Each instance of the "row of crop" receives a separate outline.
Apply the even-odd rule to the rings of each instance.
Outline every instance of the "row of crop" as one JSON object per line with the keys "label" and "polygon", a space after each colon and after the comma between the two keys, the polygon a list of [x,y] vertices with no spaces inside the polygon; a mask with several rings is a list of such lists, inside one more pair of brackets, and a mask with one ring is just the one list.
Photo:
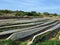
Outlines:
{"label": "row of crop", "polygon": [[16,29],[14,30],[19,29],[25,28],[28,27],[27,28],[32,26],[36,26],[34,25],[27,25],[29,26],[18,26],[10,27],[4,28],[0,28],[0,32],[11,30],[13,30]]}
{"label": "row of crop", "polygon": [[[8,23],[4,22],[7,24],[4,24],[0,25],[0,27],[5,26],[15,25],[24,24],[34,23],[41,22],[45,22],[49,20],[49,19],[45,20],[41,20],[29,22],[20,22],[14,23],[16,22],[12,23],[14,22]],[[27,21],[27,20],[26,19],[26,21]]]}
{"label": "row of crop", "polygon": [[[37,37],[31,45],[60,45],[60,40],[44,40],[42,41],[43,38],[49,35],[50,37],[49,33],[50,34],[52,33],[52,35],[54,34],[52,32],[48,32],[48,33],[46,33],[42,35]],[[28,41],[25,41],[27,40],[20,42],[22,41],[14,41],[10,40],[6,40],[4,41],[0,41],[0,45],[27,45]]]}
{"label": "row of crop", "polygon": [[[55,37],[59,31],[60,30],[55,30],[51,32],[48,32],[48,33],[41,35],[43,36],[38,36],[31,45],[53,45],[55,44],[55,42],[58,42],[59,45],[60,43],[59,44],[60,41],[56,39],[57,40],[53,41],[52,39],[51,44],[50,43],[50,41],[46,41],[51,39],[49,38]],[[53,43],[54,44],[52,44],[52,43]],[[56,43],[56,44],[57,44],[58,43]]]}
{"label": "row of crop", "polygon": [[[34,26],[38,25],[39,24],[34,25],[30,25],[24,26],[19,26],[19,24],[28,24],[26,23],[17,23],[15,24],[10,24],[4,25],[0,25],[0,27],[4,27],[2,28],[0,28],[0,32],[10,30],[17,29],[21,29],[22,28]],[[36,21],[32,23],[42,22],[42,23],[47,21],[45,20],[43,21]],[[13,26],[13,25],[17,25],[18,26]],[[8,27],[9,25],[11,27]],[[31,23],[30,21],[29,23]],[[6,25],[7,27],[5,27]]]}

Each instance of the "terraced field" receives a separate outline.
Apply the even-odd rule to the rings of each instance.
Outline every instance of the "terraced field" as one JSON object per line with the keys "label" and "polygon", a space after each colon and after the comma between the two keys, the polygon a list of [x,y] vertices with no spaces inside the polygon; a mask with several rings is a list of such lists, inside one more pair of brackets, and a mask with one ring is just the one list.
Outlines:
{"label": "terraced field", "polygon": [[34,18],[32,19],[28,19],[22,20],[16,19],[12,20],[14,19],[9,20],[11,19],[7,20],[0,20],[0,40],[3,39],[9,40],[9,39],[13,40],[17,40],[30,39],[31,37],[31,39],[28,43],[28,45],[30,45],[33,41],[34,43],[34,41],[36,38],[37,37],[44,34],[48,32],[51,32],[55,30],[60,28],[60,20],[55,20],[43,18]]}

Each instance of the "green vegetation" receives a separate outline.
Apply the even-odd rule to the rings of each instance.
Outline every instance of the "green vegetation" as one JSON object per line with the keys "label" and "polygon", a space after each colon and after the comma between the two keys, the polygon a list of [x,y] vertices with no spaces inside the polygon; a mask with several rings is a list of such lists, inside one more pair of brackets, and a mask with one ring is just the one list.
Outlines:
{"label": "green vegetation", "polygon": [[[57,40],[47,40],[43,41],[39,40],[46,36],[50,34],[52,32],[47,32],[49,33],[46,33],[42,35],[37,37],[35,41],[34,39],[34,42],[30,45],[60,45],[60,40],[55,39]],[[0,45],[27,45],[28,41],[27,40],[21,41],[14,41],[10,40],[6,40],[4,41],[0,41]]]}
{"label": "green vegetation", "polygon": [[16,11],[15,17],[16,16],[25,16],[24,12],[22,11]]}
{"label": "green vegetation", "polygon": [[0,13],[13,13],[13,11],[9,10],[0,10]]}
{"label": "green vegetation", "polygon": [[[56,36],[56,38],[55,37],[52,37],[55,38],[54,40],[50,40],[50,38],[48,40],[46,40],[45,35],[47,37],[50,36],[49,33],[51,34],[54,32],[51,33],[51,32],[49,32],[41,36],[38,36],[31,45],[60,45],[60,40],[59,39],[55,39],[58,38],[59,35],[60,35],[60,32],[57,35],[55,35]],[[56,33],[57,31],[55,31]],[[45,40],[43,38],[45,38]],[[53,36],[55,36],[53,35]],[[48,36],[47,35],[48,35]],[[40,39],[41,39],[41,40]],[[36,40],[36,41],[35,41]],[[43,40],[44,40],[44,41]]]}
{"label": "green vegetation", "polygon": [[[43,41],[45,41],[47,39],[43,40],[44,37],[45,37],[51,33],[52,32],[48,32],[48,33],[43,34],[36,37],[34,41],[34,43],[39,42],[39,40]],[[42,40],[41,40],[41,39],[42,39]]]}
{"label": "green vegetation", "polygon": [[60,40],[59,38],[60,34],[60,30],[56,36],[56,39]]}
{"label": "green vegetation", "polygon": [[17,11],[7,10],[0,10],[0,16],[18,16],[22,17],[26,16],[24,17],[31,16],[36,17],[40,17],[49,16],[47,17],[59,16],[60,17],[58,14],[54,13],[53,14],[46,12],[41,13],[39,12],[33,11],[29,12],[25,12],[20,10],[21,11],[15,10]]}
{"label": "green vegetation", "polygon": [[60,40],[46,40],[48,41],[40,42],[39,42],[35,44],[31,44],[34,45],[60,45]]}
{"label": "green vegetation", "polygon": [[[4,41],[0,41],[0,45],[27,45],[27,42],[26,41],[22,42],[18,42],[10,40],[6,40]],[[30,44],[33,45],[60,45],[60,40],[47,40],[47,41],[35,43],[36,44]]]}
{"label": "green vegetation", "polygon": [[19,45],[27,45],[27,41],[22,41],[24,42],[20,42]]}
{"label": "green vegetation", "polygon": [[3,40],[5,41],[0,41],[0,45],[17,45],[19,44],[14,41],[10,40]]}

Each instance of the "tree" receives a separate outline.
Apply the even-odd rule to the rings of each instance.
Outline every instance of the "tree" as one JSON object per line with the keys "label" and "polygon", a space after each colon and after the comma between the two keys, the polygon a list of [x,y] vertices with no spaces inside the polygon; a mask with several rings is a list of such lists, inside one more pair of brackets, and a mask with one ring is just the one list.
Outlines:
{"label": "tree", "polygon": [[34,15],[30,12],[27,12],[26,15],[28,16],[32,16]]}
{"label": "tree", "polygon": [[20,12],[19,12],[14,15],[16,16],[24,16],[24,13]]}
{"label": "tree", "polygon": [[0,13],[13,13],[13,11],[9,10],[0,10]]}
{"label": "tree", "polygon": [[52,15],[57,16],[57,14],[55,13]]}

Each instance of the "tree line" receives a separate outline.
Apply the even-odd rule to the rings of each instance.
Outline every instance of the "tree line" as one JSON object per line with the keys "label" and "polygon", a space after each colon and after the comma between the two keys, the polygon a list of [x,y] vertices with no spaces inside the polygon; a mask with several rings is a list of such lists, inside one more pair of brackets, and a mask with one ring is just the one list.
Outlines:
{"label": "tree line", "polygon": [[0,15],[7,14],[13,14],[13,12],[15,16],[41,16],[39,17],[46,16],[50,16],[51,18],[52,14],[54,16],[58,16],[58,14],[56,13],[53,14],[46,12],[41,13],[39,12],[34,11],[28,12],[23,11],[19,10],[21,11],[15,10],[17,11],[7,10],[0,10]]}

